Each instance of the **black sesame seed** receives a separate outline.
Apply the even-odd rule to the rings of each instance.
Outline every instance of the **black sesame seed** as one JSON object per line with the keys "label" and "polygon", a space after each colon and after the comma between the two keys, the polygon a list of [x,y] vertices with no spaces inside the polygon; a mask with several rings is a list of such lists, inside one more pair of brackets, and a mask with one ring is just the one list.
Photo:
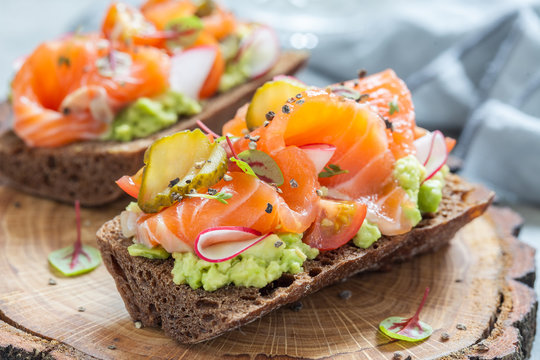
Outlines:
{"label": "black sesame seed", "polygon": [[188,179],[184,182],[186,182],[186,184],[189,184],[193,181],[189,179]]}
{"label": "black sesame seed", "polygon": [[287,105],[283,105],[282,110],[283,113],[288,114],[289,114],[291,109],[290,109],[289,105],[285,104]]}
{"label": "black sesame seed", "polygon": [[295,179],[291,179],[289,182],[291,187],[293,188],[297,188],[298,186],[298,184]]}
{"label": "black sesame seed", "polygon": [[272,119],[275,117],[275,113],[273,111],[269,111],[265,116],[268,121],[274,120]]}
{"label": "black sesame seed", "polygon": [[172,187],[176,185],[180,180],[178,177],[170,181],[168,187]]}
{"label": "black sesame seed", "polygon": [[265,212],[269,214],[272,213],[273,208],[272,204],[268,203],[267,204],[267,208],[266,206]]}

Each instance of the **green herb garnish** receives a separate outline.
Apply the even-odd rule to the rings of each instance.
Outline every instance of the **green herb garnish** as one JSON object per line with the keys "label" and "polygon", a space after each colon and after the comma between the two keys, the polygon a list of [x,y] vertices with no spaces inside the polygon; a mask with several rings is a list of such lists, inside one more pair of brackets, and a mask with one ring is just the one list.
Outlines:
{"label": "green herb garnish", "polygon": [[65,276],[75,276],[89,272],[96,268],[101,262],[101,257],[100,253],[96,248],[82,244],[81,239],[80,204],[78,199],[75,203],[75,207],[77,230],[77,238],[75,244],[52,252],[48,255],[48,261],[53,268],[57,270]]}
{"label": "green herb garnish", "polygon": [[411,318],[397,317],[390,317],[383,320],[379,325],[380,330],[386,335],[391,338],[412,342],[423,340],[430,336],[433,332],[432,327],[428,324],[419,320],[419,315],[424,305],[429,293],[429,288],[426,288],[423,298],[415,314]]}
{"label": "green herb garnish", "polygon": [[349,171],[340,168],[339,165],[333,164],[328,164],[324,169],[322,172],[320,172],[318,176],[322,178],[326,178],[331,177],[336,175],[348,173]]}
{"label": "green herb garnish", "polygon": [[397,100],[397,96],[394,96],[393,100],[388,104],[389,106],[389,115],[393,115],[395,113],[400,111],[399,106]]}
{"label": "green herb garnish", "polygon": [[195,197],[211,199],[215,199],[224,204],[228,204],[229,203],[225,200],[232,198],[233,194],[225,192],[219,192],[213,195],[208,194],[192,193],[194,194],[189,193],[184,195],[184,196],[191,197]]}

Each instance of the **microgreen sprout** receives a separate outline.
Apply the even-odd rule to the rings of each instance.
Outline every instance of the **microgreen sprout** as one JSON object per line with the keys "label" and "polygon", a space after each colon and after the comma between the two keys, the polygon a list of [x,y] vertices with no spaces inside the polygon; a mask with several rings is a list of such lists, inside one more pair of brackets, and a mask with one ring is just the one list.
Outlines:
{"label": "microgreen sprout", "polygon": [[326,178],[331,177],[336,175],[348,173],[350,171],[339,168],[339,165],[333,164],[329,164],[323,168],[325,169],[317,175],[322,178]]}

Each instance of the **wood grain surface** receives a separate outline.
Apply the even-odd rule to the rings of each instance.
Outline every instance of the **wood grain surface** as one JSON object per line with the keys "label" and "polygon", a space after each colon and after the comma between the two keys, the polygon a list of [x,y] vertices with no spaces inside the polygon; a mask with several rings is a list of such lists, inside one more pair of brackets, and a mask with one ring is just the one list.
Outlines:
{"label": "wood grain surface", "polygon": [[[340,284],[329,287],[304,299],[301,311],[282,308],[261,319],[209,342],[188,346],[179,344],[165,337],[160,330],[147,328],[137,329],[127,313],[112,279],[103,265],[90,274],[74,278],[66,278],[51,272],[46,257],[49,252],[72,243],[75,237],[75,215],[71,206],[31,197],[0,185],[0,354],[0,358],[21,357],[31,359],[97,358],[102,359],[199,359],[226,358],[241,359],[288,358],[390,359],[396,351],[413,359],[442,358],[454,359],[483,358],[521,359],[528,356],[535,331],[536,297],[531,287],[534,280],[534,250],[516,240],[513,232],[520,219],[512,212],[495,208],[460,231],[449,246],[434,254],[424,255],[409,262],[395,265],[388,271],[358,275]],[[378,324],[385,317],[395,315],[408,316],[414,312],[427,285],[431,291],[421,318],[432,325],[435,331],[428,340],[418,343],[408,343],[389,339],[377,330]],[[82,210],[84,244],[94,244],[97,228],[125,206],[125,199],[107,208]],[[346,301],[338,296],[342,290],[350,290],[353,296]],[[440,338],[444,331],[451,336],[446,342]],[[457,330],[457,323],[465,325],[467,330]],[[49,285],[50,277],[56,281],[57,285]]]}

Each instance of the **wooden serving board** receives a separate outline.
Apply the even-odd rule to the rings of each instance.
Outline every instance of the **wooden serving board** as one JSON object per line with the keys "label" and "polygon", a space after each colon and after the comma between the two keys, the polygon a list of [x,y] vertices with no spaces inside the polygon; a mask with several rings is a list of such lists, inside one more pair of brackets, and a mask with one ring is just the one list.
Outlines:
{"label": "wooden serving board", "polygon": [[[521,219],[509,210],[491,208],[489,212],[460,231],[449,246],[436,253],[421,256],[409,262],[396,265],[384,272],[362,274],[305,298],[301,311],[282,308],[252,323],[209,342],[187,346],[168,339],[160,330],[147,328],[137,329],[127,313],[112,279],[103,265],[88,274],[73,278],[65,278],[51,272],[46,259],[48,252],[72,244],[76,234],[74,210],[70,206],[28,196],[0,185],[0,345],[0,358],[51,359],[81,358],[86,359],[267,359],[329,359],[391,359],[396,351],[403,353],[402,359],[446,358],[451,359],[522,359],[529,355],[535,331],[536,299],[532,288],[534,281],[534,250],[516,239],[512,234]],[[378,331],[378,323],[386,317],[395,315],[410,316],[416,309],[424,290],[428,286],[432,288],[421,318],[433,326],[435,332],[427,341],[412,343],[391,340]],[[125,204],[126,199],[107,208],[82,210],[83,242],[95,245],[95,232],[102,223],[118,213]],[[352,296],[346,300],[339,297],[342,290],[351,290]],[[441,334],[447,332],[451,338],[443,342]],[[457,330],[457,323],[465,325],[467,330]],[[49,285],[50,277],[56,281],[57,285]]]}

